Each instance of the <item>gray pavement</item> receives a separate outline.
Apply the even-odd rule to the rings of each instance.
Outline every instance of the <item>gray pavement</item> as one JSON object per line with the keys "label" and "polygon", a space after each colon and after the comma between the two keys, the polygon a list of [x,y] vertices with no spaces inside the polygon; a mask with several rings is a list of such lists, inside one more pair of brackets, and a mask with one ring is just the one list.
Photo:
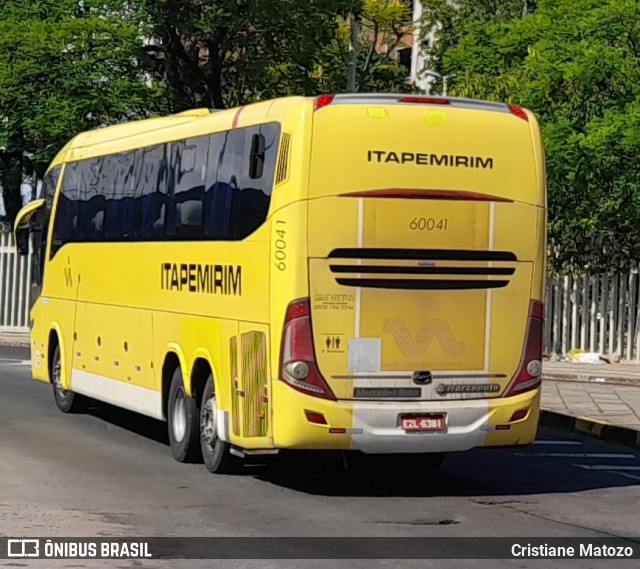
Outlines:
{"label": "gray pavement", "polygon": [[542,398],[542,407],[547,410],[575,417],[591,419],[604,423],[640,431],[640,386],[592,383],[545,379],[543,383]]}
{"label": "gray pavement", "polygon": [[[352,536],[390,537],[449,536],[591,537],[618,536],[633,538],[640,536],[640,451],[566,434],[541,429],[536,444],[521,450],[478,450],[449,456],[438,474],[430,477],[421,472],[392,471],[385,474],[377,470],[358,475],[343,469],[340,462],[315,456],[248,467],[239,476],[210,476],[202,465],[183,465],[172,461],[163,424],[103,405],[81,415],[63,415],[54,407],[50,386],[30,380],[25,350],[0,350],[0,535],[43,536]],[[514,561],[388,561],[230,561],[72,562],[73,567],[352,567],[452,567],[515,568]],[[577,567],[586,569],[611,567],[612,560],[555,561],[551,560],[518,560],[517,568]],[[30,567],[71,567],[70,562],[38,561]],[[614,561],[616,568],[637,567],[637,561]]]}

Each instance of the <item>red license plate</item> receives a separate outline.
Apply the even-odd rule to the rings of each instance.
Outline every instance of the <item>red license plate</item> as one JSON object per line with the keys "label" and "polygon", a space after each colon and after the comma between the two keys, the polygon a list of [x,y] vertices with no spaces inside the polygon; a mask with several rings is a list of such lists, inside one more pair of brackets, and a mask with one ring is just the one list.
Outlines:
{"label": "red license plate", "polygon": [[408,432],[415,432],[444,431],[446,428],[446,414],[426,414],[424,415],[414,415],[401,417],[401,425],[402,429]]}

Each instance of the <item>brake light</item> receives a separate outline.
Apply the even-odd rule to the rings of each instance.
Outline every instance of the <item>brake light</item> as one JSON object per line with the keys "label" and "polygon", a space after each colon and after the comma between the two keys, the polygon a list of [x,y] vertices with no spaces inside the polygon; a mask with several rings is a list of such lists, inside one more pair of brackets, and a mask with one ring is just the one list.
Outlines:
{"label": "brake light", "polygon": [[522,119],[526,121],[528,121],[528,117],[525,111],[521,108],[515,105],[509,105],[509,108],[513,114]]}
{"label": "brake light", "polygon": [[330,94],[320,95],[320,96],[316,97],[314,106],[314,110],[319,110],[319,109],[328,105],[332,103],[336,95]]}
{"label": "brake light", "polygon": [[544,307],[542,302],[538,301],[531,301],[529,313],[523,357],[517,373],[514,379],[505,392],[504,396],[512,396],[536,389],[541,384],[542,368],[542,351]]}
{"label": "brake light", "polygon": [[450,104],[449,100],[445,98],[424,97],[408,96],[399,99],[399,102],[405,103],[422,104]]}
{"label": "brake light", "polygon": [[280,367],[280,379],[294,389],[303,393],[325,399],[336,400],[334,395],[318,369],[316,362],[311,323],[309,298],[292,301],[287,308],[282,336]]}

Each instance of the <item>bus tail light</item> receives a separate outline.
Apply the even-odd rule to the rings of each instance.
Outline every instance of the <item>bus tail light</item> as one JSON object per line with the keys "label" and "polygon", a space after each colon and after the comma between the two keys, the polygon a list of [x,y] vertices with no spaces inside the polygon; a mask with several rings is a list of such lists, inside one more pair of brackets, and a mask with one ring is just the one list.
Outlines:
{"label": "bus tail light", "polygon": [[528,122],[528,117],[526,113],[522,108],[515,105],[509,105],[509,108],[512,113],[516,116]]}
{"label": "bus tail light", "polygon": [[543,303],[539,301],[532,301],[530,306],[524,351],[522,360],[517,373],[514,379],[507,389],[504,395],[505,397],[517,395],[538,388],[541,382],[542,370],[542,356],[543,324],[544,312]]}
{"label": "bus tail light", "polygon": [[321,108],[331,104],[336,96],[332,94],[325,94],[316,97],[314,105],[314,110],[318,110]]}
{"label": "bus tail light", "polygon": [[325,399],[335,400],[336,398],[317,367],[313,342],[309,299],[305,298],[291,302],[287,308],[282,338],[280,369],[280,379],[294,389],[303,393]]}

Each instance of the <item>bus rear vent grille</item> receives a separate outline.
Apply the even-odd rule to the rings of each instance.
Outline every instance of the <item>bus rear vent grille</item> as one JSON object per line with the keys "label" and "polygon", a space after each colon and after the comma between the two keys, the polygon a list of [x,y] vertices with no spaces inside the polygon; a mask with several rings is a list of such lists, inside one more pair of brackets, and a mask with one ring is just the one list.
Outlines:
{"label": "bus rear vent grille", "polygon": [[[491,266],[487,264],[496,262],[509,263],[517,262],[517,258],[513,253],[504,251],[396,249],[336,249],[329,254],[329,258],[334,259],[393,261],[416,261],[414,265],[360,264],[331,264],[330,269],[337,283],[344,286],[409,290],[465,290],[503,288],[509,284],[509,278],[517,270],[512,266]],[[486,264],[482,266],[460,265],[460,263],[471,262]],[[458,262],[456,266],[442,265],[441,261],[450,262]],[[436,266],[436,261],[441,263]]]}
{"label": "bus rear vent grille", "polygon": [[291,138],[291,134],[285,131],[282,136],[275,182],[276,185],[280,184],[287,180]]}

